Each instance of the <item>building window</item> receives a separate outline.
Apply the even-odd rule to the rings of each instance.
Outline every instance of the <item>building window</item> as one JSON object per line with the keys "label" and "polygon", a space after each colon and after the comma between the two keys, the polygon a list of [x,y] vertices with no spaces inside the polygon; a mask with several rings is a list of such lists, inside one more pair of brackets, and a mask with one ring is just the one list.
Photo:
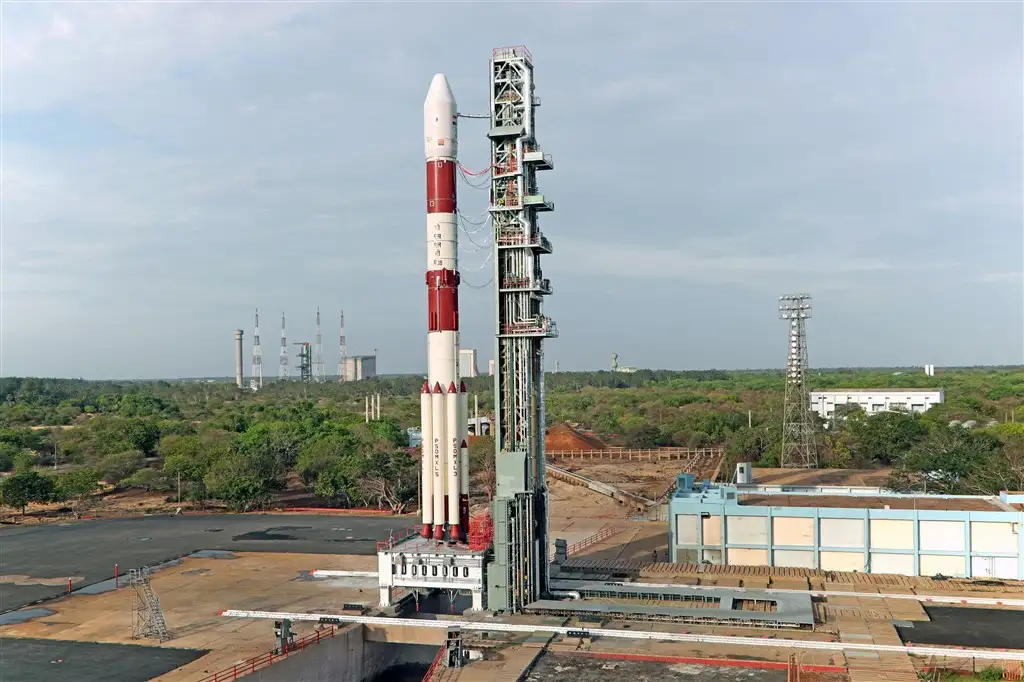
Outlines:
{"label": "building window", "polygon": [[392,573],[393,575],[397,574],[398,570],[398,569],[397,565],[393,564],[392,565]]}
{"label": "building window", "polygon": [[436,566],[432,566],[432,573],[431,571],[432,576],[436,577],[438,575],[437,566],[435,565]]}
{"label": "building window", "polygon": [[469,567],[467,566],[463,568],[463,577],[468,578],[469,576]]}
{"label": "building window", "polygon": [[417,566],[415,565],[412,566],[412,570],[411,572],[413,576],[416,576],[417,574]]}
{"label": "building window", "polygon": [[406,565],[403,564],[401,567],[401,573],[402,575],[406,575],[407,571],[407,569]]}

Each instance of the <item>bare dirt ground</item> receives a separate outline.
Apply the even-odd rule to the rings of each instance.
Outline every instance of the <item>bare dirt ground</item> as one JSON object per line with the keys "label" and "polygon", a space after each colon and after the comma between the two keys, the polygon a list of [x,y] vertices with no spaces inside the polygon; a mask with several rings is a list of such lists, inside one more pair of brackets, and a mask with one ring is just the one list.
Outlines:
{"label": "bare dirt ground", "polygon": [[677,475],[683,473],[680,462],[643,462],[557,459],[551,461],[555,466],[601,482],[610,484],[625,491],[653,500],[663,494],[674,482]]}
{"label": "bare dirt ground", "polygon": [[849,486],[884,487],[891,473],[891,468],[867,469],[837,469],[801,470],[774,468],[753,468],[754,480],[755,484],[773,485],[828,486],[832,485]]}

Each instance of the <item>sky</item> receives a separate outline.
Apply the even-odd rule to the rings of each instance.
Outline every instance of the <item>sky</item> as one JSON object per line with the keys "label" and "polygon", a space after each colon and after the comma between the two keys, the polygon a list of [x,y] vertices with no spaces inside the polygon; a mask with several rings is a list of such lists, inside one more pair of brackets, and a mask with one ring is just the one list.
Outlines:
{"label": "sky", "polygon": [[[233,374],[233,329],[243,327],[249,355],[254,309],[260,308],[265,377],[276,376],[281,313],[287,313],[289,342],[313,339],[315,310],[322,310],[325,366],[337,372],[339,311],[344,308],[349,354],[377,352],[381,373],[424,372],[426,324],[423,100],[434,72],[447,74],[462,114],[486,113],[490,48],[525,43],[534,55],[538,142],[556,163],[538,182],[556,208],[540,222],[556,250],[541,263],[555,290],[544,306],[561,333],[544,347],[547,369],[588,370],[608,367],[614,351],[623,365],[670,369],[782,367],[789,331],[777,315],[778,295],[808,291],[814,298],[808,336],[811,366],[1024,364],[1024,147],[1022,3],[953,3],[212,3],[3,3],[0,33],[2,117],[0,284],[0,375],[101,378],[166,378]],[[460,233],[462,347],[477,347],[484,372],[494,346],[489,234]],[[460,124],[460,163],[476,171],[489,165],[485,121],[464,119]],[[486,191],[460,184],[460,210],[471,219],[486,212]]]}

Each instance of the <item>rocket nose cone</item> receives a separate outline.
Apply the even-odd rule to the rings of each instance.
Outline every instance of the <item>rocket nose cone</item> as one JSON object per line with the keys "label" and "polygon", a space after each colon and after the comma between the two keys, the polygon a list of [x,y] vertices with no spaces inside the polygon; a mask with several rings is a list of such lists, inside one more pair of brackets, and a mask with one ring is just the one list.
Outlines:
{"label": "rocket nose cone", "polygon": [[448,105],[454,108],[455,104],[455,100],[454,95],[447,79],[443,74],[439,73],[434,75],[428,91],[424,106],[426,108],[435,106],[439,104]]}

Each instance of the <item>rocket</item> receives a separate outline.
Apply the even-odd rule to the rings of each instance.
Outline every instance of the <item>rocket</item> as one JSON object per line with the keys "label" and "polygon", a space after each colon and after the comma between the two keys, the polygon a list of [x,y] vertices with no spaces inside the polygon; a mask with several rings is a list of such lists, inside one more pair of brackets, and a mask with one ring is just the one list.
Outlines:
{"label": "rocket", "polygon": [[458,289],[459,285],[456,186],[457,142],[457,111],[454,97],[445,75],[439,73],[433,77],[424,105],[424,124],[427,202],[427,256],[426,281],[428,305],[427,378],[421,392],[422,465],[421,480],[422,504],[422,537],[453,543],[465,542],[468,528],[468,395],[458,376],[459,332]]}

